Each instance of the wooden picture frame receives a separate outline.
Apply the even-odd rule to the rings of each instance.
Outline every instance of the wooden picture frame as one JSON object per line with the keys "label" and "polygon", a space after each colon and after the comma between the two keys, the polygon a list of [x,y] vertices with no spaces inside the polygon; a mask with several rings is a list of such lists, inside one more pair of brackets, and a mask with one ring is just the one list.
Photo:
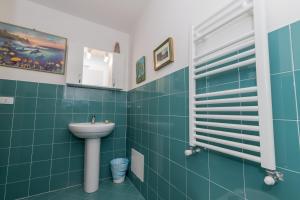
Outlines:
{"label": "wooden picture frame", "polygon": [[174,62],[174,55],[173,42],[173,38],[170,37],[166,40],[153,51],[154,66],[154,70],[156,71],[169,64],[173,62]]}

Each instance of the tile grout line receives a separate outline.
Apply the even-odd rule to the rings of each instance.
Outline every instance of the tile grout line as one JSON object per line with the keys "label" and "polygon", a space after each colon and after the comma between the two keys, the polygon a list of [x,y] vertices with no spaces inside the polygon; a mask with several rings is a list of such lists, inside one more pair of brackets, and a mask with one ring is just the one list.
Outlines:
{"label": "tile grout line", "polygon": [[293,84],[294,88],[293,93],[294,91],[295,98],[296,114],[296,119],[298,135],[298,147],[299,149],[300,141],[300,135],[299,118],[298,102],[297,91],[296,78],[295,73],[295,69],[294,56],[293,49],[292,34],[291,25],[289,25],[289,39],[291,47],[290,49],[292,65]]}
{"label": "tile grout line", "polygon": [[[22,163],[10,164],[8,165],[10,167],[11,166],[18,166],[26,164],[30,164],[30,162],[20,162]],[[51,159],[46,159],[42,160],[32,161],[32,163],[38,163],[42,162],[51,161]],[[53,159],[54,161],[57,160],[65,159],[69,158],[68,156],[66,157],[61,157]],[[74,156],[71,156],[71,158],[75,158],[84,157],[84,155],[78,155]],[[1,166],[0,167],[2,167],[8,166],[6,165],[3,165]],[[103,153],[108,153],[112,151],[107,151],[109,152],[105,152]],[[49,146],[51,145],[47,145],[45,146]]]}
{"label": "tile grout line", "polygon": [[[53,164],[53,154],[54,148],[53,150],[54,138],[55,124],[57,121],[57,117],[56,119],[57,114],[56,112],[57,108],[56,104],[57,98],[58,86],[56,86],[56,98],[50,98],[55,100],[55,105],[54,110],[55,108],[53,123],[53,128],[39,129],[35,128],[38,124],[38,117],[37,113],[38,105],[38,100],[42,98],[38,98],[40,87],[39,83],[38,82],[37,89],[37,96],[31,99],[35,99],[35,112],[33,113],[34,117],[33,129],[28,129],[29,130],[32,130],[35,134],[37,130],[52,130],[52,143],[48,144],[34,145],[35,141],[34,142],[35,138],[33,133],[32,144],[33,145],[28,145],[28,149],[30,146],[31,148],[30,162],[24,164],[28,164],[31,166],[30,167],[29,179],[25,181],[31,180],[36,178],[40,178],[42,177],[38,177],[32,178],[32,173],[34,172],[32,168],[33,163],[45,161],[46,160],[33,161],[33,151],[34,147],[46,145],[46,146],[51,145],[52,146],[51,151],[51,158],[48,160],[51,161],[51,165],[49,175],[44,177],[52,177],[51,173]],[[12,133],[14,128],[13,124],[11,128],[10,127],[11,133],[10,138],[10,142],[11,144]],[[29,184],[27,193],[27,197],[30,193],[30,189],[31,187],[29,182]],[[51,181],[49,178],[49,191],[51,191],[50,184],[51,186]],[[115,107],[114,116],[114,120],[116,116],[116,109]],[[11,147],[10,143],[10,148],[19,148],[23,146],[14,147]],[[124,139],[124,137],[116,138],[114,139]],[[8,164],[6,167],[13,166]],[[17,89],[15,89],[15,95],[16,97],[16,93]],[[11,123],[15,123],[14,122],[13,118]],[[14,109],[13,110],[13,114],[15,114]],[[82,157],[82,155],[80,156],[76,156],[78,157]],[[72,116],[73,118],[72,119],[74,120],[74,116]],[[47,114],[51,114],[53,113],[49,113]],[[125,127],[127,126],[123,126],[121,127]],[[10,158],[8,158],[9,162]],[[24,181],[26,180],[22,180],[20,181]],[[23,130],[23,129],[21,129],[19,130]],[[122,151],[121,148],[120,151]],[[71,156],[66,157],[67,158]],[[72,142],[75,143],[77,142]]]}
{"label": "tile grout line", "polygon": [[[20,96],[16,96],[15,98],[30,99],[35,99],[37,98],[39,101],[39,99],[46,100],[56,100],[56,98],[38,97],[33,97]],[[97,100],[78,99],[80,100],[77,101],[81,101],[96,102],[101,102]],[[115,103],[112,101],[105,101],[105,103]],[[64,85],[54,84],[55,85],[58,87],[60,86],[64,87]],[[67,100],[73,100],[70,98],[64,98]],[[38,84],[38,82],[35,83]],[[10,81],[12,81],[11,79]],[[27,82],[26,80],[25,82]]]}
{"label": "tile grout line", "polygon": [[[139,115],[135,113],[133,114],[127,114],[130,116],[135,116]],[[134,144],[139,146],[139,144],[135,144],[135,141],[130,139],[128,139],[134,143]],[[144,100],[142,99],[138,101],[135,102],[139,102]],[[133,129],[137,129],[134,127],[136,126],[132,127]],[[150,151],[151,151],[149,148],[147,149]],[[131,127],[130,125],[129,127]],[[151,168],[150,170],[152,170]],[[210,182],[212,182],[211,180]],[[158,176],[159,176],[159,175],[158,174]],[[227,188],[227,190],[228,190],[228,189]],[[230,190],[229,189],[229,191],[230,191]],[[234,192],[234,194],[235,194],[235,193]]]}
{"label": "tile grout line", "polygon": [[[171,184],[171,166],[169,162],[168,166],[169,176],[168,184]],[[169,131],[168,135],[169,137],[171,136],[170,121],[170,117],[168,117],[168,131]],[[169,77],[168,81],[169,79],[169,95],[171,92],[171,80]],[[170,200],[171,196],[171,188],[169,187],[168,195],[169,199]],[[170,103],[169,104],[169,109],[168,107],[169,113],[168,112],[169,116],[171,111],[171,107]],[[170,153],[171,155],[170,150],[171,152],[170,144],[169,142],[169,153],[168,157],[170,158]],[[169,97],[169,102],[170,102],[170,96]]]}
{"label": "tile grout line", "polygon": [[229,192],[238,197],[242,198],[244,198],[240,200],[246,200],[246,198],[242,196],[237,193],[236,193],[225,187],[215,182],[210,180],[211,183],[216,185],[221,188]]}
{"label": "tile grout line", "polygon": [[[295,71],[298,72],[296,71],[300,71],[300,69],[291,69],[293,70],[289,70],[275,73],[270,74],[270,76],[283,75],[283,74],[292,73]],[[290,42],[292,42],[291,40]],[[292,46],[292,43],[291,44]]]}
{"label": "tile grout line", "polygon": [[[244,168],[245,167],[243,163],[243,175],[245,175]],[[134,102],[138,102],[143,101],[143,99],[141,99],[139,100]],[[285,119],[273,119],[276,120],[283,120]],[[130,114],[136,116],[136,113],[132,114]],[[297,121],[296,119],[297,123],[299,123],[298,119]],[[245,183],[245,178],[243,178],[243,179]],[[296,71],[298,70],[294,70],[293,73]],[[244,192],[245,190],[245,185],[244,187]],[[135,145],[134,139],[133,142]],[[288,121],[290,120],[285,120],[287,121]],[[298,112],[298,107],[297,110]],[[273,75],[272,73],[271,75]],[[295,121],[294,119],[293,121]]]}
{"label": "tile grout line", "polygon": [[[185,176],[186,185],[185,188],[185,196],[186,200],[188,200],[188,171],[186,170],[185,173],[186,173]],[[189,123],[186,123],[186,119],[184,119],[185,123],[185,130],[189,130],[187,131],[189,132],[185,133],[185,143],[188,139],[188,145],[189,143],[189,135],[187,139],[187,133],[190,134],[189,125]],[[188,80],[186,80],[187,74],[189,78],[189,71],[183,70],[185,71],[183,73],[184,77],[184,88],[186,88],[189,86],[187,85],[186,85]],[[187,104],[188,106],[186,109],[188,110],[189,113],[189,105],[190,106],[188,102],[189,102],[187,98],[185,96],[184,101],[186,106]],[[185,170],[186,169],[187,169],[187,163],[186,159],[187,160],[185,157],[186,166]],[[188,92],[186,94],[189,98],[189,89]],[[188,115],[189,117],[190,113]],[[189,68],[187,69],[189,70]],[[170,144],[169,146],[171,146]]]}
{"label": "tile grout line", "polygon": [[[46,175],[48,176],[43,176],[35,177],[30,179],[30,178],[19,180],[7,183],[9,184],[20,183],[26,181],[34,180],[44,178],[50,177],[49,178],[53,175]],[[61,172],[57,173],[52,174],[54,175],[61,175],[66,173],[64,172]],[[71,170],[71,172],[83,172],[83,170]],[[0,184],[3,185],[5,184]]]}
{"label": "tile grout line", "polygon": [[[153,96],[155,97],[135,99],[132,103],[136,103],[144,100],[149,100],[154,99],[158,97],[171,96],[171,95],[182,94],[186,92],[188,92],[188,89],[187,91],[183,91],[171,93],[159,95]],[[202,88],[195,89],[198,90],[205,89],[213,87],[218,87],[230,84],[237,83],[239,82],[237,81],[229,81],[231,82],[222,83],[213,85],[208,87],[206,82],[206,87]],[[246,81],[256,80],[256,78],[249,78],[245,79],[242,79],[241,82]],[[134,92],[138,92],[140,91],[136,91]],[[206,81],[207,83],[207,80]]]}
{"label": "tile grout line", "polygon": [[[10,141],[8,154],[7,163],[6,171],[5,186],[4,192],[3,196],[5,200],[6,198],[7,192],[8,178],[8,174],[10,159],[11,151],[12,139],[14,123],[14,118],[15,106],[15,102],[14,102],[12,114],[12,118],[10,134]],[[15,81],[16,85],[15,84],[14,98],[16,98],[18,83],[18,81]]]}
{"label": "tile grout line", "polygon": [[[207,184],[213,183],[217,185],[220,185],[211,180],[210,175],[210,167],[208,166],[209,169],[208,174],[209,172],[208,177],[206,177],[197,173],[192,170],[191,170],[177,162],[167,158],[167,157],[164,156],[149,149],[147,150],[152,152],[168,160],[169,162],[179,166],[180,167],[186,169],[186,171],[197,175],[198,176],[204,179],[208,182],[210,182]],[[163,177],[159,175],[159,174],[155,172],[155,169],[154,169],[149,166],[148,166],[150,170],[162,179],[166,181],[168,181]],[[223,186],[221,187],[224,188],[229,191],[230,191],[234,194],[238,196],[240,195]],[[208,165],[209,163],[209,151],[208,153]],[[178,190],[179,190],[176,186],[175,188]],[[139,146],[139,144],[135,144],[138,146]],[[170,184],[172,185],[171,182]]]}
{"label": "tile grout line", "polygon": [[[144,148],[150,152],[158,155],[165,159],[166,159],[170,162],[174,163],[182,168],[186,168],[184,166],[177,162],[168,158],[165,156],[159,153],[157,153],[151,149],[146,147],[142,147]],[[300,174],[300,170],[299,172],[291,170],[281,167],[278,167],[285,170],[290,171],[294,173]],[[170,138],[169,139],[172,140],[174,140],[184,143],[186,142]],[[130,139],[129,140],[134,143],[135,143],[134,140]],[[141,145],[137,143],[134,145],[140,146],[141,146]]]}
{"label": "tile grout line", "polygon": [[[208,177],[206,177],[195,172],[192,170],[188,169],[186,170],[194,175],[198,176],[203,179],[207,181],[208,182],[209,182],[208,184],[212,183],[228,191],[237,196],[241,197],[243,197],[233,191],[213,181]],[[162,179],[166,181],[168,181],[165,178],[158,174],[156,174],[154,170],[150,167],[149,169],[158,176]],[[177,165],[182,168],[183,168],[185,167],[171,160],[169,162],[173,163],[173,164]],[[170,183],[171,187],[172,186],[178,191],[182,193],[181,190],[172,184]],[[186,196],[189,198],[189,196],[187,195]],[[187,192],[185,193],[187,194]]]}
{"label": "tile grout line", "polygon": [[[158,175],[159,177],[158,168],[158,157],[160,154],[158,152],[158,120],[159,116],[157,114],[159,109],[160,101],[160,97],[158,96],[156,97],[157,101],[156,114],[154,118],[153,117],[155,128],[154,127],[155,131],[154,133],[153,131],[153,135],[155,135],[155,143],[157,144],[156,149],[157,147],[157,151],[152,151],[151,153],[155,156],[156,164],[155,169],[154,169],[149,166],[150,169],[152,169],[152,170],[157,177],[156,178],[156,184],[154,190],[155,188],[156,199],[159,199],[158,188]],[[157,90],[161,92],[162,90],[161,86],[158,81],[157,83],[156,81],[156,86]],[[164,97],[169,95],[167,94],[165,94],[161,96]],[[150,164],[150,157],[149,158],[149,164]],[[140,147],[140,143],[138,143],[139,145]],[[163,179],[162,176],[161,178]],[[140,112],[142,112],[141,110]],[[140,121],[139,123],[141,123]],[[150,154],[148,155],[150,156]]]}
{"label": "tile grout line", "polygon": [[[51,153],[50,162],[49,177],[50,175],[49,182],[48,190],[50,193],[51,189],[51,185],[52,175],[53,159],[53,155],[54,149],[53,151],[54,145],[54,135],[56,124],[55,126],[56,122],[56,109],[57,97],[58,87],[60,86],[56,86],[55,103],[54,117],[53,122],[52,140],[51,145]],[[65,87],[67,86],[62,86]]]}
{"label": "tile grout line", "polygon": [[[237,196],[241,197],[243,197],[233,191],[213,181],[208,177],[206,177],[195,172],[192,170],[188,169],[186,170],[194,175],[198,176],[206,181],[210,183],[212,183],[228,191]],[[155,173],[155,172],[150,166],[149,168],[150,170],[162,179],[166,181],[166,179],[160,175]],[[173,163],[173,164],[177,165],[182,168],[183,168],[185,167],[171,160],[169,162]],[[182,193],[181,190],[172,184],[170,183],[171,187],[172,186],[178,191]],[[187,197],[189,198],[188,194]],[[152,188],[151,185],[150,188]]]}
{"label": "tile grout line", "polygon": [[[82,186],[82,184],[78,184],[76,185],[60,189],[57,189],[50,192],[46,192],[41,194],[38,194],[30,196],[30,200],[32,198],[36,199],[35,198],[40,196],[43,197],[43,196],[48,194],[50,193],[54,194],[49,198],[53,199],[58,196],[56,195],[63,193],[61,192],[60,191],[67,191],[72,188],[77,188],[77,187],[79,188],[75,190],[78,191],[82,192],[79,186]],[[109,188],[108,188],[103,191],[100,191],[100,194],[104,192],[108,192],[109,194],[113,194],[113,193],[117,194],[122,195],[125,197],[141,197],[141,194],[136,192],[138,192],[138,191],[134,190],[135,194],[129,193],[131,192],[119,191],[114,191],[113,189]],[[126,182],[125,185],[127,189],[134,188],[136,188],[130,180]],[[71,198],[78,197],[78,195],[69,193],[67,195],[69,194]],[[105,185],[106,184],[109,182],[109,179],[103,179]],[[16,199],[18,200],[24,200],[29,198],[27,197],[23,197],[21,198]],[[66,192],[62,192],[64,193]],[[89,197],[88,199],[90,199]],[[59,192],[61,193],[58,193]]]}
{"label": "tile grout line", "polygon": [[[116,97],[116,92],[113,91],[114,95],[114,111],[113,116],[115,124],[116,122],[116,110],[117,104],[116,100],[117,102]],[[115,131],[113,134],[113,145],[112,143],[113,149],[113,158],[116,158],[115,147]],[[100,158],[101,160],[101,156],[99,153],[100,157],[99,159],[100,161],[101,162]],[[99,175],[100,177],[100,173],[99,171]]]}
{"label": "tile grout line", "polygon": [[38,100],[37,98],[39,95],[39,89],[40,85],[41,84],[37,83],[36,95],[35,102],[35,107],[34,118],[34,122],[33,126],[34,126],[33,132],[32,145],[31,150],[30,167],[29,178],[29,182],[27,195],[28,197],[30,193],[31,183],[32,169],[33,154],[35,139],[35,135],[36,129],[35,131],[36,125],[36,120],[37,116],[36,116],[37,114],[36,113]]}
{"label": "tile grout line", "polygon": [[291,172],[292,173],[299,174],[300,176],[300,172],[289,169],[282,167],[277,166],[277,168],[287,171]]}
{"label": "tile grout line", "polygon": [[36,197],[40,196],[50,193],[54,192],[52,193],[56,192],[68,189],[75,187],[81,186],[83,184],[80,184],[72,186],[59,189],[55,190],[42,193],[33,195],[27,197],[24,197],[16,199],[17,200],[25,200],[29,197],[31,198],[32,197]]}
{"label": "tile grout line", "polygon": [[[146,115],[147,121],[149,121],[150,105],[148,102],[147,108],[148,106]],[[146,184],[147,188],[146,193],[147,191],[146,195],[146,199],[149,199],[149,189],[150,187],[148,183]],[[150,158],[149,154],[149,150],[148,152],[146,148],[147,154],[147,163],[151,162],[150,161],[149,156]],[[148,166],[147,169],[146,175],[150,176],[149,175],[149,171],[150,169]],[[147,126],[147,131],[149,131],[149,126]],[[148,165],[144,163],[144,170],[145,168],[145,164],[146,166]],[[149,144],[147,144],[147,149],[149,146]],[[148,137],[147,140],[149,140],[148,134],[147,136]],[[146,178],[149,179],[149,177]],[[145,181],[145,176],[144,179]],[[145,175],[145,172],[144,173]]]}
{"label": "tile grout line", "polygon": [[[30,147],[33,145],[26,145],[24,146],[16,146],[10,148],[15,149],[22,148]],[[35,147],[48,146],[52,144],[48,143],[44,143],[46,144],[42,144],[34,145]],[[61,144],[59,145],[64,144],[69,144],[69,142],[62,142],[58,143],[52,143],[55,144]],[[73,144],[80,143],[82,142],[78,141],[72,141],[71,143]],[[125,137],[117,137],[119,138],[115,138],[118,139],[122,139]],[[49,129],[43,129],[46,130],[53,130],[53,128]],[[7,147],[5,148],[0,148],[1,149],[8,149]],[[40,129],[36,129],[34,130],[38,130]],[[21,136],[21,133],[17,133],[20,134]]]}
{"label": "tile grout line", "polygon": [[[71,147],[72,138],[73,136],[71,135],[68,142],[69,144],[68,163],[68,170],[67,172],[68,176],[67,185],[71,184],[70,183],[70,171],[71,155],[70,157],[71,151],[71,149],[72,145]],[[73,93],[72,94],[72,115],[71,113],[72,117],[72,122],[74,122],[74,113],[75,97],[75,92],[77,91],[74,91],[78,88],[75,87],[73,88],[72,89]],[[68,87],[66,86],[64,86],[64,91],[65,93],[68,89]]]}

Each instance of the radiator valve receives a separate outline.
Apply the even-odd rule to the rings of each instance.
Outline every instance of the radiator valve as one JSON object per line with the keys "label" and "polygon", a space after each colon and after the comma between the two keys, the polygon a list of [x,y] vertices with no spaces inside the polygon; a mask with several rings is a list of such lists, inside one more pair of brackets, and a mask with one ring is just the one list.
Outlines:
{"label": "radiator valve", "polygon": [[198,147],[190,147],[189,149],[185,150],[184,154],[185,152],[185,156],[190,156],[201,151],[202,150]]}
{"label": "radiator valve", "polygon": [[268,174],[264,179],[264,183],[267,185],[272,186],[279,182],[279,181],[283,181],[283,174],[277,171],[267,171],[267,175]]}

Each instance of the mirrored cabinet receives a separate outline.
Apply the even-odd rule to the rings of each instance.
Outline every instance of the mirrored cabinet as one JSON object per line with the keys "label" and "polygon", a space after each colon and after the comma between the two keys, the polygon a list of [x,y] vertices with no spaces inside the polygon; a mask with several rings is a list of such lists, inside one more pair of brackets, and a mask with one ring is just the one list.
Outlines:
{"label": "mirrored cabinet", "polygon": [[121,90],[125,89],[125,78],[126,68],[124,56],[121,54],[95,49],[87,47],[83,47],[82,60],[78,59],[78,61],[83,64],[79,65],[71,66],[67,75],[67,84],[77,86],[98,88],[117,89]]}

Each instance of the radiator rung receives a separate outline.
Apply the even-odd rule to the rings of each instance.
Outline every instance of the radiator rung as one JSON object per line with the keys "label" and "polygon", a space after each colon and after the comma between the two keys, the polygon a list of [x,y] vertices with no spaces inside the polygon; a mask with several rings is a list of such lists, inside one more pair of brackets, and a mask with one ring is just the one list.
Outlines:
{"label": "radiator rung", "polygon": [[257,112],[258,110],[258,106],[238,106],[234,107],[210,107],[198,108],[194,108],[194,111],[197,112],[216,112],[220,111],[220,112],[224,111],[233,112]]}
{"label": "radiator rung", "polygon": [[[225,59],[223,59],[219,61],[206,65],[202,67],[196,68],[194,72],[196,74],[200,72],[201,72],[217,67],[221,65],[226,64],[233,61],[239,60],[239,59],[254,55],[255,55],[255,49],[251,49],[251,50],[235,55],[232,56]],[[195,66],[197,66],[196,63]]]}
{"label": "radiator rung", "polygon": [[245,97],[229,98],[220,99],[208,100],[197,101],[196,100],[195,105],[201,105],[216,104],[233,103],[238,103],[253,102],[257,102],[258,100],[257,96],[252,96],[254,97]]}
{"label": "radiator rung", "polygon": [[204,78],[208,76],[214,75],[228,71],[239,68],[244,67],[245,67],[251,64],[255,64],[256,62],[256,58],[253,58],[251,59],[234,64],[220,68],[207,72],[197,75],[195,75],[194,79],[199,79]]}
{"label": "radiator rung", "polygon": [[[189,144],[192,147],[185,153],[188,155],[198,152],[197,146],[259,163],[262,168],[272,171],[276,170],[273,123],[271,85],[270,76],[269,50],[265,17],[265,2],[260,0],[250,0],[246,2],[233,1],[224,7],[221,11],[216,13],[199,25],[192,26],[190,36],[189,65]],[[256,76],[250,81],[251,87],[244,87],[240,80],[233,82],[226,78],[230,78],[230,74],[238,72],[240,70],[246,70],[247,75]],[[229,84],[231,88],[223,87],[223,83]],[[224,37],[224,32],[226,32],[226,37]]]}
{"label": "radiator rung", "polygon": [[260,141],[260,137],[258,136],[245,134],[239,133],[234,133],[226,131],[222,131],[209,129],[199,128],[195,128],[194,131],[200,133],[205,133],[207,134],[221,136],[233,138],[244,140],[252,141],[254,142],[258,142]]}
{"label": "radiator rung", "polygon": [[220,147],[213,145],[200,142],[194,141],[193,144],[201,147],[216,151],[227,154],[233,156],[248,160],[259,163],[261,162],[261,158],[259,156],[255,156],[250,154],[245,153],[232,150]]}
{"label": "radiator rung", "polygon": [[239,130],[252,131],[259,131],[259,126],[248,125],[234,124],[224,123],[210,122],[198,121],[194,121],[195,125],[205,126],[221,128],[235,129]]}
{"label": "radiator rung", "polygon": [[253,5],[247,7],[242,10],[241,10],[234,15],[224,21],[220,24],[216,25],[212,25],[210,30],[207,31],[196,37],[195,42],[199,41],[200,39],[205,37],[212,33],[213,32],[217,30],[226,25],[235,19],[241,16],[246,13],[252,9],[253,9]]}
{"label": "radiator rung", "polygon": [[232,147],[234,147],[238,148],[255,152],[260,152],[260,147],[254,145],[250,145],[242,143],[230,141],[222,139],[215,138],[207,136],[197,135],[196,134],[194,135],[195,139],[199,139],[205,141],[216,143]]}
{"label": "radiator rung", "polygon": [[205,58],[205,60],[203,56],[201,56],[195,57],[194,60],[196,64],[193,64],[193,67],[201,65],[205,65],[207,63],[212,61],[216,59],[218,59],[224,56],[238,51],[245,48],[250,47],[256,44],[254,38],[250,38],[252,39],[245,42],[226,49],[222,51],[215,53],[215,55],[211,57]]}
{"label": "radiator rung", "polygon": [[212,97],[221,96],[232,95],[239,94],[250,93],[257,92],[257,87],[248,87],[244,88],[230,90],[227,90],[215,92],[213,92],[202,94],[198,94],[194,96],[195,99],[202,98]]}
{"label": "radiator rung", "polygon": [[241,2],[235,1],[234,1],[230,7],[230,9],[225,9],[223,8],[216,12],[213,16],[214,17],[210,17],[194,27],[193,28],[193,29],[195,33],[194,37],[196,37],[197,33],[202,31],[204,29],[208,27],[212,26],[212,25],[217,23],[225,17],[223,16],[226,16],[230,14],[240,7]]}
{"label": "radiator rung", "polygon": [[198,114],[200,115],[195,115],[193,116],[197,119],[212,119],[225,120],[229,120],[246,121],[259,121],[259,117],[258,116],[254,116],[238,115],[218,115],[202,114]]}
{"label": "radiator rung", "polygon": [[[236,45],[235,44],[241,43],[241,42],[251,38],[251,44],[249,44],[249,41],[248,41],[242,45],[245,46],[249,46],[252,44],[254,44],[254,31],[252,31],[250,32],[245,34],[240,37],[230,41],[231,42],[228,42],[206,52],[196,57],[195,60],[200,60],[200,62],[196,63],[195,62],[195,66],[202,64],[206,62],[211,61],[209,60],[201,61],[201,58],[210,55],[226,48],[228,49],[225,49],[227,50],[217,54],[216,57],[221,57],[225,55],[229,54],[233,52],[236,52],[240,47]],[[228,48],[229,46],[234,46],[230,48],[229,50]]]}

